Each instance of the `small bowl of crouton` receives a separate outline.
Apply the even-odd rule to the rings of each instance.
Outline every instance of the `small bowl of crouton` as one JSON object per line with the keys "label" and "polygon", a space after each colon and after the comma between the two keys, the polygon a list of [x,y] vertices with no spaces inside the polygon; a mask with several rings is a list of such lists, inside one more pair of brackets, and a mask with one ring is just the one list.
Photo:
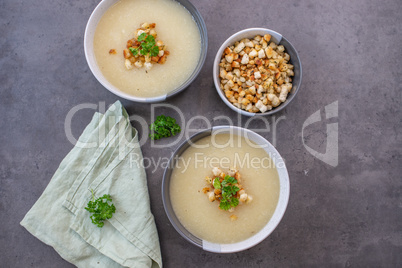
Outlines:
{"label": "small bowl of crouton", "polygon": [[302,79],[302,68],[300,59],[296,50],[290,42],[279,33],[269,29],[263,28],[250,28],[238,32],[229,37],[222,45],[218,51],[214,61],[213,74],[214,84],[219,95],[228,107],[237,112],[243,115],[249,116],[262,115],[271,115],[284,109],[295,97],[300,87]]}

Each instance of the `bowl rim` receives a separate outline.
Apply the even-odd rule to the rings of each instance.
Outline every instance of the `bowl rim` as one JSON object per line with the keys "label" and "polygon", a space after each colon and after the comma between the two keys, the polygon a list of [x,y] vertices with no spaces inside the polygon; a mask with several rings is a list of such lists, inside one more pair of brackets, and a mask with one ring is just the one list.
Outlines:
{"label": "bowl rim", "polygon": [[[206,251],[217,253],[232,253],[246,250],[256,245],[266,239],[276,228],[284,216],[289,201],[290,191],[290,184],[289,177],[286,166],[281,156],[274,146],[270,142],[260,135],[251,130],[235,126],[222,125],[220,126],[215,126],[209,129],[202,130],[194,134],[179,145],[172,155],[164,171],[161,190],[162,192],[162,200],[165,212],[170,222],[174,228],[184,239]],[[251,134],[255,138],[266,145],[276,158],[271,155],[278,171],[280,192],[277,205],[272,216],[265,226],[258,232],[248,239],[236,243],[228,244],[222,244],[212,243],[201,239],[190,233],[180,222],[174,212],[169,197],[169,191],[170,179],[174,164],[173,162],[178,155],[180,156],[189,146],[189,141],[193,142],[205,137],[220,133],[229,133],[227,132],[243,136]],[[283,166],[279,168],[274,159],[282,159]],[[189,234],[184,233],[181,228],[185,229]]]}
{"label": "bowl rim", "polygon": [[[290,41],[279,33],[267,28],[256,27],[254,28],[250,28],[244,29],[233,34],[228,38],[226,39],[218,50],[213,63],[213,77],[215,88],[223,102],[230,108],[234,111],[243,115],[248,116],[260,116],[271,115],[280,111],[284,109],[295,97],[299,90],[301,86],[302,80],[302,66],[300,58],[297,51]],[[230,103],[220,88],[219,77],[219,69],[218,67],[220,62],[221,56],[225,48],[239,39],[240,38],[237,37],[249,32],[260,32],[269,34],[276,40],[278,44],[283,40],[287,42],[294,51],[296,55],[296,60],[300,67],[300,81],[297,86],[297,87],[291,95],[285,102],[271,110],[267,112],[263,113],[252,113],[241,109],[237,107]]]}
{"label": "bowl rim", "polygon": [[201,46],[200,56],[197,65],[186,81],[177,88],[172,91],[162,95],[153,97],[137,97],[124,92],[120,90],[109,82],[103,75],[96,62],[93,49],[93,38],[97,25],[105,12],[113,5],[121,0],[102,0],[97,5],[91,14],[86,25],[84,36],[84,52],[87,63],[92,73],[100,84],[110,92],[122,98],[132,101],[142,103],[155,103],[165,101],[166,99],[174,96],[185,90],[198,76],[201,71],[206,59],[208,47],[208,41],[207,28],[204,20],[201,14],[195,6],[188,0],[173,0],[185,8],[190,14],[197,25],[200,34]]}

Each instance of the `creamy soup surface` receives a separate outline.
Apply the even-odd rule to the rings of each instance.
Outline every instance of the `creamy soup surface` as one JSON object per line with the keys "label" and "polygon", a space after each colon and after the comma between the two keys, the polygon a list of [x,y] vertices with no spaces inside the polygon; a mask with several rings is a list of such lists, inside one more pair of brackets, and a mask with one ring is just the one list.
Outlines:
{"label": "creamy soup surface", "polygon": [[[254,235],[264,227],[273,215],[279,198],[279,179],[277,171],[272,160],[264,149],[249,145],[243,137],[226,134],[218,134],[212,141],[211,136],[203,138],[196,142],[197,145],[211,145],[207,148],[201,149],[190,147],[183,153],[172,174],[170,186],[170,193],[172,205],[176,215],[185,228],[194,235],[204,240],[215,243],[233,243],[242,241]],[[231,166],[236,166],[241,175],[241,184],[247,193],[253,197],[252,203],[238,205],[233,212],[224,211],[218,208],[219,201],[210,202],[202,190],[206,185],[205,176],[213,176],[211,170],[214,166],[219,167],[225,174]],[[222,145],[226,144],[233,140],[233,146],[227,146],[220,148],[212,146],[212,142]],[[231,221],[230,215],[236,215],[238,219]],[[188,163],[187,169],[183,163]]]}
{"label": "creamy soup surface", "polygon": [[[201,42],[199,30],[192,16],[185,8],[175,1],[171,0],[121,0],[106,11],[97,26],[94,39],[94,50],[96,59],[101,71],[108,81],[120,90],[136,97],[152,97],[164,95],[179,87],[192,73],[197,65],[201,49]],[[146,73],[145,68],[135,68],[131,70],[125,69],[123,51],[128,40],[134,38],[136,30],[143,22],[156,23],[157,40],[162,40],[170,53],[165,64],[154,64],[151,70]],[[116,49],[117,54],[113,55],[108,54],[110,49]]]}

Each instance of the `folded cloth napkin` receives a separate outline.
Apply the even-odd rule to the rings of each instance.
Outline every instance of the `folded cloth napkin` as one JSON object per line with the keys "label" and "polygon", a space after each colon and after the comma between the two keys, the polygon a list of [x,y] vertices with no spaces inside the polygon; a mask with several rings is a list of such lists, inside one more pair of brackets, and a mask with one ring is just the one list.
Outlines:
{"label": "folded cloth napkin", "polygon": [[[162,267],[160,248],[156,226],[150,208],[146,177],[142,162],[142,155],[138,141],[137,131],[130,124],[127,113],[120,102],[116,102],[107,110],[105,114],[95,113],[91,123],[87,126],[74,147],[61,163],[50,182],[41,196],[22,220],[21,225],[43,242],[53,247],[63,258],[79,267]],[[106,194],[111,194],[116,210],[111,219],[107,220],[101,229],[91,222],[90,213],[84,209],[87,204],[92,198],[92,190],[96,199]]]}

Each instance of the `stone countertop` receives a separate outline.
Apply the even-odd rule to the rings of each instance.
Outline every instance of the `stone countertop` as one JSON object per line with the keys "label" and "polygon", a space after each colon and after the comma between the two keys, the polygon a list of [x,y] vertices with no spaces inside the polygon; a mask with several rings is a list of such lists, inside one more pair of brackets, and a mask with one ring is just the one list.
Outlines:
{"label": "stone countertop", "polygon": [[[363,0],[349,1],[299,1],[295,0],[273,1],[211,1],[192,1],[204,17],[208,30],[209,44],[206,62],[198,78],[181,94],[163,103],[176,106],[184,115],[183,129],[190,132],[213,125],[228,124],[220,115],[230,118],[234,125],[245,126],[254,129],[274,144],[286,161],[290,177],[291,193],[287,211],[279,226],[267,239],[249,250],[233,254],[215,254],[206,252],[188,243],[172,227],[164,211],[161,198],[161,183],[163,167],[154,163],[149,164],[147,171],[151,204],[159,233],[163,259],[165,267],[227,267],[352,266],[395,267],[402,262],[401,156],[402,148],[401,128],[402,40],[402,4],[400,0],[376,1]],[[77,105],[92,104],[98,109],[119,99],[104,88],[93,76],[86,63],[83,46],[84,31],[89,16],[99,1],[41,1],[33,3],[19,0],[3,0],[0,5],[0,113],[2,117],[0,121],[0,267],[72,267],[51,248],[28,233],[19,223],[43,191],[63,158],[74,147],[67,137],[64,125],[67,114]],[[212,78],[212,62],[221,43],[234,32],[251,27],[266,27],[282,33],[298,50],[303,66],[303,83],[297,97],[287,108],[273,116],[252,120],[239,116],[222,103],[215,90]],[[144,157],[150,159],[167,159],[184,136],[162,141],[166,148],[154,148],[148,140],[142,147]],[[175,112],[169,108],[135,103],[120,99],[131,115],[140,115],[147,123],[151,123],[151,113]],[[87,108],[76,113],[72,119],[71,135],[76,138],[89,122],[95,109]],[[304,123],[316,111],[322,120],[313,124]],[[334,117],[326,119],[325,107],[333,107]],[[337,135],[327,138],[327,127],[337,131]],[[146,135],[140,124],[133,122],[142,136]],[[189,120],[200,114],[204,119]],[[324,158],[330,153],[332,160]]]}

